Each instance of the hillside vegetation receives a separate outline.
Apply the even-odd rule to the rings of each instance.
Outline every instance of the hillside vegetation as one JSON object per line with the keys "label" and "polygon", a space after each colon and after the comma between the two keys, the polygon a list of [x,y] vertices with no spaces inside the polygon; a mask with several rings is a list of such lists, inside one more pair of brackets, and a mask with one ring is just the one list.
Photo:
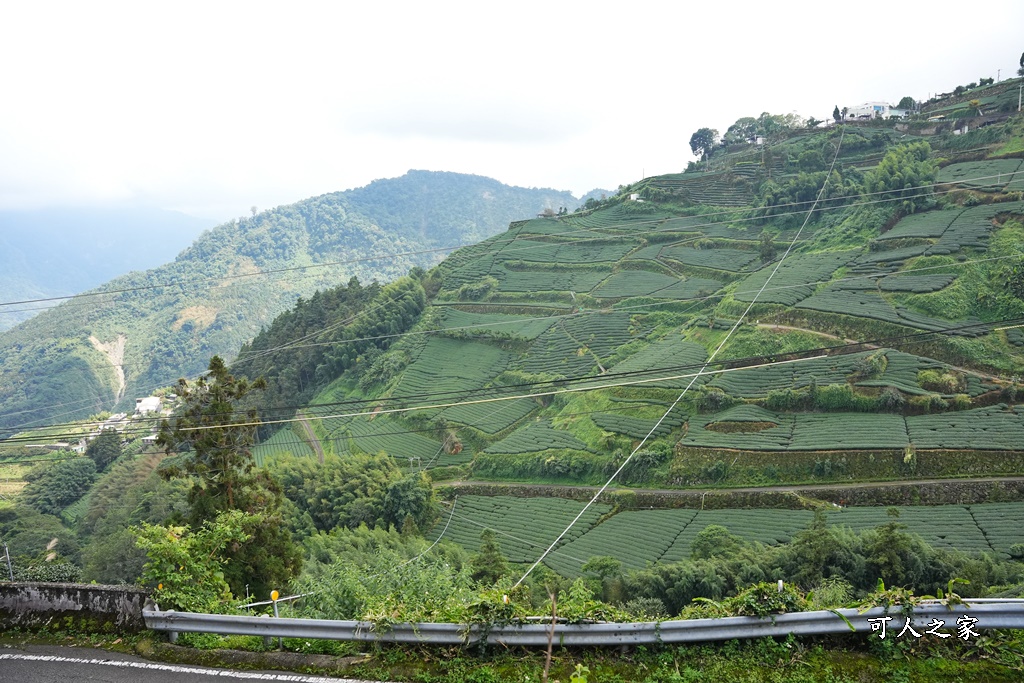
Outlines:
{"label": "hillside vegetation", "polygon": [[[0,211],[0,289],[6,302],[70,295],[90,289],[127,272],[154,267],[164,263],[189,245],[209,223],[204,220],[172,211],[129,209],[79,208]],[[32,317],[51,304],[0,305],[0,332]]]}
{"label": "hillside vegetation", "polygon": [[[385,418],[423,434],[448,428],[474,457],[469,472],[490,476],[519,471],[519,479],[549,473],[571,480],[600,478],[616,455],[642,436],[690,379],[658,377],[697,370],[756,296],[755,305],[716,360],[748,361],[841,344],[843,339],[877,340],[876,344],[783,365],[700,377],[648,447],[666,452],[652,481],[679,481],[685,460],[666,457],[686,447],[790,451],[926,448],[1007,449],[1015,442],[1018,420],[1004,399],[1024,358],[1017,328],[993,330],[1024,316],[1014,246],[1021,235],[1024,204],[1014,190],[960,190],[961,181],[932,188],[938,174],[975,178],[987,174],[988,162],[955,162],[943,156],[943,137],[893,144],[894,132],[883,127],[847,130],[823,205],[801,232],[781,267],[775,269],[806,215],[804,186],[820,187],[826,172],[805,172],[793,160],[749,191],[754,210],[724,210],[695,202],[691,186],[706,179],[706,172],[647,179],[596,210],[514,223],[506,232],[455,253],[428,275],[421,271],[380,301],[400,302],[405,290],[418,292],[397,317],[374,308],[340,328],[335,313],[315,319],[331,330],[309,336],[310,323],[297,329],[300,342],[274,352],[291,338],[284,328],[311,311],[309,304],[280,320],[241,355],[270,347],[250,372],[281,379],[297,372],[305,393],[336,376],[309,408],[344,400],[385,408],[534,393],[552,381],[561,387],[647,378],[637,387],[422,410]],[[773,146],[772,155],[798,161],[806,149],[836,148],[840,131],[793,135]],[[367,418],[334,417],[319,422],[339,452],[349,447],[344,436]],[[1003,437],[974,439],[959,418],[985,432],[986,419],[1000,421]],[[892,423],[891,432],[858,429],[856,420],[866,412],[875,426]],[[716,160],[730,170],[751,152],[737,151]],[[865,207],[852,192],[870,192],[879,199]],[[862,168],[864,153],[877,150],[877,166]],[[641,203],[622,199],[632,191],[649,198]],[[267,400],[292,403],[293,392]],[[740,192],[724,180],[719,192]],[[933,432],[936,423],[950,427],[938,437]]]}
{"label": "hillside vegetation", "polygon": [[[404,620],[488,624],[557,615],[571,622],[758,615],[806,609],[910,605],[922,594],[959,598],[1024,596],[1024,415],[1020,369],[1024,364],[1024,191],[1018,186],[1024,150],[1024,118],[1000,115],[969,132],[923,118],[807,128],[786,117],[762,116],[764,145],[731,136],[683,173],[647,178],[576,210],[521,220],[429,267],[391,258],[386,285],[347,275],[302,298],[244,343],[228,368],[216,357],[205,380],[180,386],[179,417],[161,429],[162,454],[134,439],[112,464],[95,452],[24,471],[21,452],[5,463],[20,479],[17,502],[0,511],[0,530],[18,550],[16,564],[24,577],[53,569],[41,559],[56,546],[73,579],[148,582],[164,608],[230,610],[246,585],[281,585],[315,597],[284,608],[293,616],[368,620],[381,627]],[[224,244],[286,255],[328,235],[309,227],[295,243],[281,221],[312,210],[287,207],[278,219],[222,227]],[[1012,678],[1021,666],[1019,635],[996,634],[966,655]],[[373,226],[433,205],[411,189],[387,209],[375,209]],[[933,652],[945,667],[953,639],[916,641],[885,652]],[[215,287],[242,300],[285,296],[228,281]],[[97,482],[68,492],[53,485],[70,477]],[[188,347],[167,358],[201,359],[204,348]],[[305,644],[345,655],[362,646]],[[412,229],[389,243],[395,252],[415,238]],[[365,237],[361,253],[379,253],[383,243]],[[682,676],[677,662],[649,680]],[[200,318],[178,316],[194,339]],[[853,646],[876,654],[883,647],[873,639]],[[211,639],[184,633],[181,641],[209,646]]]}
{"label": "hillside vegetation", "polygon": [[[384,452],[433,478],[574,485],[603,483],[650,434],[616,479],[616,486],[654,488],[805,484],[1023,474],[1019,456],[1024,430],[1019,368],[1024,366],[1024,270],[1017,248],[1024,236],[1019,152],[1005,153],[1024,133],[1019,116],[961,136],[935,129],[914,134],[882,120],[821,130],[780,130],[762,146],[743,142],[715,150],[706,162],[682,174],[649,178],[570,215],[513,222],[507,231],[454,253],[430,272],[416,271],[346,323],[349,308],[287,332],[287,326],[313,309],[308,305],[279,320],[242,353],[256,356],[235,369],[281,388],[263,397],[266,416],[293,415],[274,406],[294,406],[313,396],[298,422],[267,428],[258,456],[268,464],[280,455],[311,456],[311,439],[329,456]],[[595,518],[583,528],[571,563],[553,556],[548,565],[571,577],[592,553],[667,562],[687,557],[690,519],[657,526],[665,536],[655,557],[630,539],[643,522],[621,517],[622,532]],[[1024,536],[996,537],[978,520],[970,534],[987,540],[982,548],[964,536],[954,546],[1006,555]],[[546,545],[539,536],[532,547],[499,537],[508,556],[524,562]],[[494,519],[535,518],[526,501]],[[480,546],[472,527],[450,533],[472,550]],[[803,521],[773,540],[755,534],[750,540],[782,543]],[[821,201],[809,219],[806,212],[824,184]],[[724,341],[714,364],[693,377]],[[629,509],[629,497],[621,497],[615,509]],[[333,297],[358,294],[342,287]],[[557,536],[557,523],[540,536]]]}
{"label": "hillside vegetation", "polygon": [[201,371],[212,354],[231,356],[280,313],[300,299],[356,276],[365,283],[391,281],[415,265],[429,266],[439,261],[446,252],[432,249],[472,242],[501,230],[510,220],[535,215],[544,208],[574,207],[575,201],[569,193],[508,187],[486,177],[413,171],[400,178],[377,181],[364,188],[320,196],[217,226],[165,266],[121,276],[83,297],[66,303],[0,335],[0,432],[20,425],[46,423],[51,416],[83,417],[100,410],[133,406],[135,397]]}

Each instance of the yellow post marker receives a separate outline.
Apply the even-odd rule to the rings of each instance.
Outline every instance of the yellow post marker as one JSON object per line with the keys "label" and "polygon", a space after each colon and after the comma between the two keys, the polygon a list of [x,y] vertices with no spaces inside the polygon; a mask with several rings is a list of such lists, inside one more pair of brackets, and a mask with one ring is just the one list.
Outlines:
{"label": "yellow post marker", "polygon": [[[277,602],[280,596],[278,590],[272,590],[270,595],[273,605],[274,617],[279,619],[279,615]],[[278,644],[279,650],[283,648],[283,639],[279,637]]]}

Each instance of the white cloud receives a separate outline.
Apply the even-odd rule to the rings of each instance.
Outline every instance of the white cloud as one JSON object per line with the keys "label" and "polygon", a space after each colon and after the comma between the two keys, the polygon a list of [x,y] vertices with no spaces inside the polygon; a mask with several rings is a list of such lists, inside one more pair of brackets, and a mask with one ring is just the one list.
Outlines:
{"label": "white cloud", "polygon": [[499,5],[464,2],[330,3],[19,3],[7,8],[0,32],[0,93],[0,208],[77,203],[141,202],[221,218],[350,187],[417,168],[485,174],[509,183],[570,189],[578,194],[597,186],[612,188],[650,174],[680,171],[691,157],[687,142],[693,130],[706,125],[723,130],[737,118],[766,111],[828,117],[833,106],[912,95],[917,98],[986,76],[1012,77],[1020,53],[1024,6],[1011,0],[986,4],[986,21],[969,31],[957,30],[963,3],[722,3],[696,8],[680,3],[525,2]]}

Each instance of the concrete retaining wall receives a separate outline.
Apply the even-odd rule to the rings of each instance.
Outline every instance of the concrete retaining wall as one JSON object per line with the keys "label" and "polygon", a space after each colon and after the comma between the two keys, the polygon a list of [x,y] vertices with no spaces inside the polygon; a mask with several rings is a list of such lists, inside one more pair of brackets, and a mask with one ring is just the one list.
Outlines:
{"label": "concrete retaining wall", "polygon": [[146,590],[134,587],[52,583],[14,583],[0,582],[0,630],[16,627],[29,628],[42,627],[114,632],[133,632],[145,629],[142,611],[148,594]]}

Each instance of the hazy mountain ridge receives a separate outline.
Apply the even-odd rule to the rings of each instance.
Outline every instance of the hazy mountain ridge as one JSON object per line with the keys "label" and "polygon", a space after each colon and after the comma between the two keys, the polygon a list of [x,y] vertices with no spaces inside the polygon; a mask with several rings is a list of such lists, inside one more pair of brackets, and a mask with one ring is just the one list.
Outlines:
{"label": "hazy mountain ridge", "polygon": [[[137,393],[202,371],[213,353],[232,357],[240,346],[298,298],[358,276],[363,282],[392,280],[416,265],[429,266],[441,259],[441,251],[373,260],[386,255],[421,251],[445,242],[457,245],[472,241],[464,235],[494,234],[506,228],[509,221],[533,215],[553,202],[574,203],[571,193],[505,187],[481,177],[421,172],[375,183],[374,191],[350,202],[348,191],[320,196],[219,225],[203,234],[170,264],[119,277],[98,290],[130,290],[109,296],[83,297],[46,312],[0,335],[0,429],[55,414],[80,416],[113,406],[118,382],[109,361],[89,343],[90,335],[105,344],[124,334],[127,338],[124,367],[127,384],[125,406]],[[417,211],[407,236],[396,235],[363,214],[376,201],[387,201],[388,189],[407,196],[407,184],[414,182],[417,188],[457,183],[448,200]],[[401,225],[402,208],[392,208],[387,223]],[[278,274],[252,275],[258,271],[290,269]]]}
{"label": "hazy mountain ridge", "polygon": [[[91,208],[87,207],[0,212],[0,292],[4,292],[4,301],[65,296],[85,291],[130,271],[151,268],[166,262],[185,248],[209,225],[208,221],[172,211],[135,208]],[[0,309],[0,332],[35,315],[43,304],[28,304]]]}

